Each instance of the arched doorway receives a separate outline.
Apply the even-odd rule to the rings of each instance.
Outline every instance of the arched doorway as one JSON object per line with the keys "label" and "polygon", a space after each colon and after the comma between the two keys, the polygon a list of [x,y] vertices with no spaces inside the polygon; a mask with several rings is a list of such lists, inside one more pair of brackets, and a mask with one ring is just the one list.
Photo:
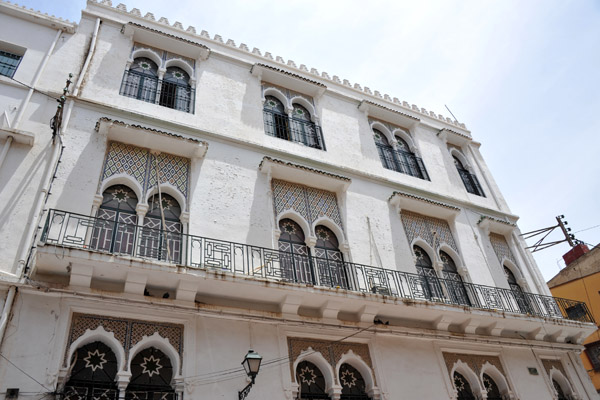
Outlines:
{"label": "arched doorway", "polygon": [[474,400],[476,399],[473,393],[470,385],[467,379],[463,375],[458,372],[454,372],[454,378],[453,376],[454,384],[455,388],[457,392],[457,400]]}
{"label": "arched doorway", "polygon": [[484,373],[482,376],[483,380],[484,387],[487,393],[487,400],[503,400],[503,398],[501,394],[498,386],[494,380],[488,375]]}
{"label": "arched doorway", "polygon": [[361,373],[348,363],[341,364],[339,375],[339,381],[342,388],[341,400],[370,400],[369,396],[366,393],[366,385]]}
{"label": "arched doorway", "polygon": [[110,347],[100,341],[96,341],[88,344],[77,349],[72,358],[72,367],[70,376],[65,386],[64,395],[64,400],[94,400],[99,399],[114,400],[118,400],[118,389],[115,379],[118,368],[118,364],[116,356]]}
{"label": "arched doorway", "polygon": [[173,373],[173,367],[169,358],[160,350],[154,347],[150,347],[141,351],[132,359],[130,369],[132,376],[126,390],[126,400],[176,400],[176,394],[171,384]]}
{"label": "arched doorway", "polygon": [[339,243],[337,237],[332,230],[322,225],[315,226],[315,232],[317,239],[315,247],[315,260],[316,266],[319,276],[319,282],[322,286],[349,288],[347,276],[344,265],[343,255],[339,248]]}
{"label": "arched doorway", "polygon": [[[162,193],[160,197],[162,198],[162,203],[160,202],[158,194],[153,195],[149,201],[149,209],[144,220],[144,226],[140,240],[140,254],[147,257],[179,264],[181,260],[182,240],[181,236],[183,227],[180,221],[181,212],[181,208],[177,200],[168,194]],[[161,203],[164,215],[164,225],[161,211]]]}
{"label": "arched doorway", "polygon": [[413,249],[416,261],[416,268],[418,273],[421,277],[424,296],[428,299],[443,299],[443,292],[431,259],[425,250],[419,246],[415,245]]}
{"label": "arched doorway", "polygon": [[137,219],[136,210],[138,199],[134,191],[124,185],[115,185],[106,189],[103,193],[103,200],[98,210],[90,245],[92,249],[113,253],[130,255],[134,253],[135,238],[137,230]]}
{"label": "arched doorway", "polygon": [[327,399],[331,398],[326,394],[326,384],[324,376],[318,367],[312,363],[307,361],[301,361],[296,368],[296,381],[299,386],[299,390],[298,399],[304,400]]}
{"label": "arched doorway", "polygon": [[440,260],[442,261],[443,267],[441,274],[445,284],[451,303],[471,306],[471,304],[462,278],[458,272],[456,265],[452,257],[444,251],[439,251]]}

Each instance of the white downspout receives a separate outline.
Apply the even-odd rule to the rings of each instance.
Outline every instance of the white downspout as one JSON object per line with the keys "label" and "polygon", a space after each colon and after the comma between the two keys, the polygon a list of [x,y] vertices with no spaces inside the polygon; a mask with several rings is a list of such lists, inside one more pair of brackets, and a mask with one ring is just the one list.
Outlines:
{"label": "white downspout", "polygon": [[34,77],[29,90],[23,102],[15,119],[14,126],[15,129],[18,129],[22,118],[29,102],[40,78],[51,55],[60,37],[63,32],[61,29],[58,29],[55,38],[47,52]]}
{"label": "white downspout", "polygon": [[13,136],[8,136],[8,138],[6,140],[1,153],[0,154],[0,170],[10,147],[13,140]]}
{"label": "white downspout", "polygon": [[[22,247],[18,260],[17,268],[15,272],[16,276],[21,276],[27,261],[27,257],[32,246],[31,242],[33,235],[43,213],[44,200],[49,190],[55,168],[62,143],[62,139],[58,133],[60,144],[54,144],[54,148],[52,158],[43,180],[44,186],[38,195],[36,202],[32,219],[25,236],[26,245]],[[90,62],[95,46],[101,18],[97,18],[91,43],[87,56],[79,77],[73,89],[73,96],[77,95],[79,88]],[[71,100],[67,112],[63,121],[61,132],[64,133],[68,125],[73,105],[73,100]]]}
{"label": "white downspout", "polygon": [[0,347],[2,343],[8,320],[12,307],[16,292],[16,286],[11,286],[8,291],[6,299],[0,319]]}

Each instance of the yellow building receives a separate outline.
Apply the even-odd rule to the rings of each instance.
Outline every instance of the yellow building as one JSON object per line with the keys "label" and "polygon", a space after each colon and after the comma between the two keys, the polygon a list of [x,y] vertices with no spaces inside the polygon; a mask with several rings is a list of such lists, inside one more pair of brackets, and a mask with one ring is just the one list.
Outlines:
{"label": "yellow building", "polygon": [[[597,324],[600,320],[600,245],[588,251],[586,245],[578,245],[564,256],[567,266],[548,282],[552,295],[556,297],[578,300],[586,303],[592,314]],[[584,344],[586,348],[581,355],[583,363],[589,374],[596,389],[600,392],[600,328],[585,340]]]}

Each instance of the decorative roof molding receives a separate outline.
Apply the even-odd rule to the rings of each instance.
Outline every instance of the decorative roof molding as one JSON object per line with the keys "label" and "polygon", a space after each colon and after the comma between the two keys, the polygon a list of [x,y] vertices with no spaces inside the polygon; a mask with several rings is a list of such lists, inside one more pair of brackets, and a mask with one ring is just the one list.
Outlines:
{"label": "decorative roof molding", "polygon": [[201,140],[135,124],[131,124],[106,117],[100,117],[95,126],[95,132],[106,135],[109,139],[142,147],[154,149],[189,158],[200,158],[204,156],[209,146],[207,142]]}
{"label": "decorative roof molding", "polygon": [[256,63],[250,68],[250,73],[254,76],[258,77],[260,81],[264,81],[293,90],[298,92],[305,93],[314,97],[320,97],[325,91],[327,87],[321,83],[283,69],[260,63]]}
{"label": "decorative roof molding", "polygon": [[398,213],[403,210],[412,211],[421,214],[434,217],[448,220],[452,220],[460,213],[461,209],[455,206],[405,192],[394,191],[388,200],[390,204],[396,207]]}
{"label": "decorative roof molding", "polygon": [[437,136],[445,142],[451,144],[458,146],[462,146],[471,142],[472,142],[472,138],[468,135],[446,128],[441,128],[437,134]]}
{"label": "decorative roof molding", "polygon": [[346,177],[305,166],[265,156],[261,161],[258,168],[261,172],[269,174],[269,177],[302,184],[308,186],[335,192],[344,191],[351,184],[351,179]]}
{"label": "decorative roof molding", "polygon": [[516,229],[516,224],[510,222],[505,220],[500,219],[485,215],[481,215],[481,216],[477,223],[488,235],[491,232],[498,233],[504,235],[509,234]]}
{"label": "decorative roof molding", "polygon": [[230,47],[242,52],[270,61],[274,61],[302,73],[308,73],[316,76],[321,80],[327,81],[337,85],[343,86],[364,96],[365,94],[371,96],[375,99],[387,102],[395,106],[431,119],[440,121],[446,124],[452,125],[467,132],[469,132],[465,124],[428,110],[421,108],[414,104],[412,105],[405,101],[400,101],[397,97],[392,98],[389,94],[381,94],[378,90],[372,91],[367,86],[363,89],[360,84],[356,83],[353,86],[349,80],[340,78],[336,75],[331,76],[328,72],[319,73],[318,69],[312,68],[308,68],[303,64],[296,68],[297,63],[292,60],[285,61],[283,58],[278,56],[274,58],[270,52],[261,53],[261,50],[255,47],[251,52],[249,46],[243,43],[236,47],[235,41],[229,39],[226,44],[220,35],[216,34],[211,38],[208,32],[203,30],[200,34],[196,34],[196,27],[190,26],[185,30],[180,22],[175,22],[172,26],[165,17],[161,18],[157,21],[152,13],[148,13],[143,17],[138,9],[134,8],[128,12],[126,5],[120,4],[113,8],[111,0],[88,0],[88,4],[109,8],[119,13],[145,19],[151,22],[167,26],[172,29],[178,30],[186,34],[223,46]]}
{"label": "decorative roof molding", "polygon": [[26,8],[26,6],[13,3],[9,1],[0,0],[0,12],[27,20],[39,24],[45,25],[54,29],[60,29],[65,32],[70,33],[74,33],[77,26],[77,23],[39,11],[32,8]]}
{"label": "decorative roof molding", "polygon": [[[148,34],[161,36],[170,40],[175,40],[191,46],[198,47],[199,51],[191,51],[197,54],[185,54],[190,56],[193,58],[199,58],[206,60],[210,55],[210,48],[197,42],[174,35],[152,28],[130,21],[123,27],[123,34],[134,37],[134,40],[140,42],[149,42],[145,44],[151,44],[155,45],[155,40],[143,40],[147,38]],[[163,43],[159,45],[167,50],[173,48],[167,43]]]}
{"label": "decorative roof molding", "polygon": [[358,109],[363,112],[368,116],[377,118],[393,124],[409,128],[412,127],[421,121],[419,118],[413,116],[369,100],[363,100],[358,104]]}

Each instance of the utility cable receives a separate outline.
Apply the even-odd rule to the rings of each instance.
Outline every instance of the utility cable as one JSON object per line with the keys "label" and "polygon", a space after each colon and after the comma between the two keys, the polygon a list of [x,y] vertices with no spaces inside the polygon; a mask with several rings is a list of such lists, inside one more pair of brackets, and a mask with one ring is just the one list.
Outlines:
{"label": "utility cable", "polygon": [[10,79],[21,85],[22,85],[32,90],[37,93],[44,95],[52,99],[57,100],[58,100],[58,98],[50,95],[51,94],[46,93],[22,82],[11,77]]}
{"label": "utility cable", "polygon": [[574,234],[586,231],[600,227],[600,223],[599,225],[597,225],[590,227],[574,232],[572,233]]}
{"label": "utility cable", "polygon": [[50,392],[54,393],[44,385],[34,378],[32,376],[16,365],[6,357],[2,354],[0,352],[0,356],[22,373],[27,376],[49,392]]}
{"label": "utility cable", "polygon": [[[197,385],[201,385],[219,382],[223,380],[233,379],[244,376],[245,372],[241,367],[237,367],[203,374],[188,376],[183,379],[186,380],[190,380],[193,378],[197,378],[192,382]],[[273,367],[287,363],[291,360],[291,356],[285,356],[265,361],[261,364],[266,368]],[[340,339],[331,342],[327,345],[330,347],[334,344],[339,343],[349,338],[357,335],[372,328],[376,324],[372,324]],[[304,354],[306,355],[318,352],[314,350],[312,352]]]}

